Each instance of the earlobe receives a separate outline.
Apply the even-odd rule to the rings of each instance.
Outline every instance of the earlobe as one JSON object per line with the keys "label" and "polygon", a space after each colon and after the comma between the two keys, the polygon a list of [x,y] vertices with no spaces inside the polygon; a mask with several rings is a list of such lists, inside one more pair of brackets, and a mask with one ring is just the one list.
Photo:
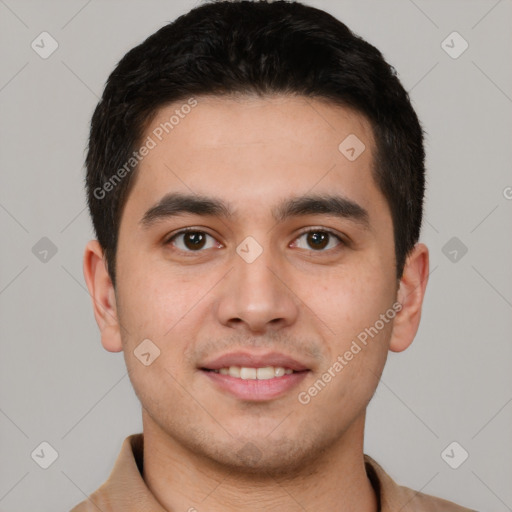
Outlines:
{"label": "earlobe", "polygon": [[114,325],[108,325],[101,330],[101,342],[106,351],[113,352],[119,352],[123,350],[122,344],[119,326],[118,324]]}
{"label": "earlobe", "polygon": [[103,346],[107,351],[114,352],[118,352],[122,350],[122,345],[115,296],[115,291],[108,272],[102,248],[97,240],[90,240],[86,246],[84,254],[83,268],[84,276],[92,301],[94,315],[99,328],[101,332],[101,341]]}
{"label": "earlobe", "polygon": [[397,301],[401,304],[401,309],[394,319],[393,328],[389,349],[394,352],[401,352],[410,346],[418,330],[421,317],[421,310],[428,280],[429,270],[429,255],[428,248],[423,243],[417,243],[413,249],[408,255],[402,276],[400,280],[397,297]]}

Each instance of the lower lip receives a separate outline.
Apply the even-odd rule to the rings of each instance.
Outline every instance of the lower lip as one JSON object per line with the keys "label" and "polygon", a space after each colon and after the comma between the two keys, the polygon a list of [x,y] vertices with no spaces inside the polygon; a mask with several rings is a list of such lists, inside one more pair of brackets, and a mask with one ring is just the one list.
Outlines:
{"label": "lower lip", "polygon": [[264,380],[237,378],[211,371],[201,370],[204,375],[213,381],[215,385],[221,389],[242,400],[263,401],[277,398],[299,385],[309,373],[309,371],[304,371]]}

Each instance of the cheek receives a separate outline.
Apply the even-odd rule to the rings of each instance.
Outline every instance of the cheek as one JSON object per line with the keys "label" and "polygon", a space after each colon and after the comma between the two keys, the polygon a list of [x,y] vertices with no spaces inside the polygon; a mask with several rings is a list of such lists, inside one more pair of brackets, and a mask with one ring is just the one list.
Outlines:
{"label": "cheek", "polygon": [[[186,376],[190,363],[186,361],[187,347],[197,338],[197,331],[201,325],[200,317],[203,313],[200,300],[204,298],[205,291],[211,288],[210,279],[185,279],[182,273],[172,272],[155,264],[150,266],[139,257],[130,261],[130,267],[119,265],[119,293],[122,307],[118,310],[119,320],[122,325],[122,337],[125,360],[136,393],[150,400],[162,393],[162,388],[167,389],[166,393],[179,393],[179,389],[174,390],[177,381],[181,382]],[[141,360],[139,347],[144,342],[149,348],[150,356],[144,356],[152,362],[146,367]]]}
{"label": "cheek", "polygon": [[361,301],[355,300],[358,296],[354,291],[354,295],[338,296],[340,306],[335,311],[331,308],[331,317],[327,319],[335,332],[326,336],[326,341],[328,356],[324,365],[318,372],[314,381],[310,382],[311,387],[301,390],[306,393],[305,400],[310,400],[317,411],[327,411],[333,420],[333,425],[341,423],[348,417],[356,417],[367,405],[374,393],[387,358],[390,335],[392,330],[392,314],[388,314],[387,321],[382,320],[380,315],[390,311],[391,303],[382,299],[370,299],[371,295],[361,292]]}
{"label": "cheek", "polygon": [[158,264],[150,265],[141,258],[134,258],[129,265],[119,265],[118,270],[119,294],[122,299],[121,315],[128,331],[137,335],[150,338],[161,339],[167,338],[173,330],[177,328],[184,318],[188,316],[192,308],[201,298],[204,286],[204,282],[186,282],[180,273],[169,272],[169,267],[162,267]]}
{"label": "cheek", "polygon": [[370,271],[363,269],[355,273],[352,267],[351,272],[341,272],[330,277],[328,284],[324,284],[317,293],[311,293],[310,287],[308,297],[308,304],[311,308],[325,323],[332,335],[339,339],[347,341],[365,329],[371,326],[393,305],[394,295],[392,280],[386,277],[383,269]]}

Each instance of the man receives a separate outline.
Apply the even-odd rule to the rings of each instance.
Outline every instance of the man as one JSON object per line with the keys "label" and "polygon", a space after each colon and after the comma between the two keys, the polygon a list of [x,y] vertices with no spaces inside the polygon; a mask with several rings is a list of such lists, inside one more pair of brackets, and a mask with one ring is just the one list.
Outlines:
{"label": "man", "polygon": [[87,160],[88,202],[97,238],[86,245],[83,268],[105,350],[123,351],[130,378],[143,409],[143,432],[127,438],[108,481],[72,511],[335,511],[463,511],[469,509],[398,486],[363,449],[365,413],[382,373],[388,351],[406,350],[417,332],[428,275],[428,248],[418,241],[421,226],[424,185],[423,133],[405,90],[380,53],[327,13],[295,2],[214,2],[196,8],[158,31],[122,59],[109,79],[92,121]]}

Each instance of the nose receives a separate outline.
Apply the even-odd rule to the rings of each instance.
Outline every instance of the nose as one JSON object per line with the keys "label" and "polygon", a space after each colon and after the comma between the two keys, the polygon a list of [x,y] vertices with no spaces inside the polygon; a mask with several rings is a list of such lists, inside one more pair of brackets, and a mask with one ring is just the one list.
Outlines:
{"label": "nose", "polygon": [[284,271],[283,266],[278,264],[277,258],[272,258],[269,250],[264,250],[257,259],[249,263],[236,253],[234,257],[234,268],[226,277],[220,290],[220,295],[217,305],[217,313],[219,322],[226,326],[238,329],[242,329],[255,333],[263,333],[270,329],[275,330],[291,325],[296,321],[298,314],[298,305],[300,301],[291,288]]}

